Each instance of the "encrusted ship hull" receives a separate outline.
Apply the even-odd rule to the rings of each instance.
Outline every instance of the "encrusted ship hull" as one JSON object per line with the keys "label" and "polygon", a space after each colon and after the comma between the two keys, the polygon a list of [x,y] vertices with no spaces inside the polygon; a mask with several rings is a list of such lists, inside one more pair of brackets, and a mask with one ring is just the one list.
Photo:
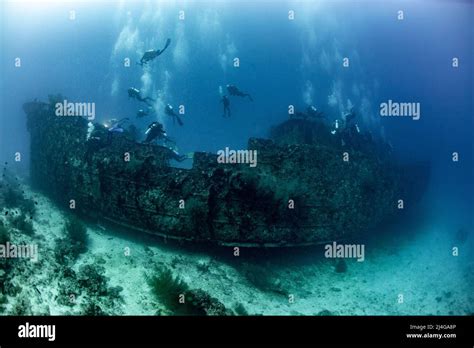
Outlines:
{"label": "encrusted ship hull", "polygon": [[[31,180],[35,187],[42,190],[60,205],[69,208],[72,202],[76,211],[99,221],[105,220],[134,230],[178,240],[253,247],[303,246],[356,236],[374,226],[396,212],[397,200],[404,191],[404,180],[398,168],[388,164],[387,153],[373,151],[374,144],[369,142],[352,148],[342,147],[340,139],[331,136],[323,124],[302,120],[290,120],[274,130],[274,140],[249,139],[249,148],[258,152],[258,165],[254,168],[246,164],[220,164],[216,154],[195,152],[192,169],[169,167],[169,150],[163,147],[134,141],[129,133],[110,136],[103,130],[102,142],[87,141],[88,121],[80,117],[56,117],[52,104],[33,102],[24,105],[31,137]],[[350,161],[343,161],[343,152],[349,152]]]}

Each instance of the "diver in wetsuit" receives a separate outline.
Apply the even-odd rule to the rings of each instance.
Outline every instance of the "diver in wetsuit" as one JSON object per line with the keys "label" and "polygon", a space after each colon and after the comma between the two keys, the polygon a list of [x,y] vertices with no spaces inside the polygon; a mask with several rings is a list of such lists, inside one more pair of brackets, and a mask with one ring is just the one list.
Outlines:
{"label": "diver in wetsuit", "polygon": [[113,137],[120,135],[121,137],[125,132],[124,126],[122,125],[130,119],[126,117],[119,120],[114,119],[108,120],[104,125],[89,123],[88,126],[88,132],[86,142],[86,146],[85,159],[88,164],[91,164],[94,153],[103,148],[109,146],[112,142]]}
{"label": "diver in wetsuit", "polygon": [[168,147],[169,153],[168,151],[169,158],[179,162],[183,162],[185,160],[191,158],[187,155],[185,155],[179,154],[179,153],[176,148],[170,147]]}
{"label": "diver in wetsuit", "polygon": [[155,102],[156,100],[149,97],[147,97],[143,98],[141,95],[140,90],[136,89],[138,88],[130,87],[128,90],[128,94],[129,98],[133,98],[138,100],[139,101],[144,102],[149,106],[151,106],[152,105],[148,102],[150,101]]}
{"label": "diver in wetsuit", "polygon": [[228,97],[224,95],[221,100],[221,101],[223,104],[224,108],[223,117],[231,117],[230,102]]}
{"label": "diver in wetsuit", "polygon": [[357,123],[355,123],[356,115],[354,108],[352,107],[349,112],[344,115],[344,128],[341,133],[341,136],[345,143],[353,147],[360,146],[362,135],[359,127]]}
{"label": "diver in wetsuit", "polygon": [[108,132],[108,128],[103,125],[97,124],[93,124],[91,121],[88,126],[88,132],[86,142],[85,161],[90,165],[92,161],[94,153],[108,145],[111,139],[110,137],[110,133]]}
{"label": "diver in wetsuit", "polygon": [[147,106],[147,107],[143,109],[139,109],[136,114],[137,119],[138,118],[142,118],[148,116],[153,115],[155,114],[155,110],[153,107]]}
{"label": "diver in wetsuit", "polygon": [[176,120],[180,126],[184,126],[182,125],[184,124],[182,120],[179,116],[179,115],[174,112],[173,107],[169,104],[168,103],[165,107],[165,114],[172,117],[173,119],[173,124],[175,121]]}
{"label": "diver in wetsuit", "polygon": [[352,107],[349,112],[344,115],[345,125],[346,128],[349,128],[352,124],[356,117],[356,114],[354,110],[354,107]]}
{"label": "diver in wetsuit", "polygon": [[229,94],[230,95],[232,96],[247,97],[251,100],[249,101],[253,101],[253,99],[250,94],[241,91],[234,85],[227,85],[226,87]]}
{"label": "diver in wetsuit", "polygon": [[150,61],[154,60],[156,58],[164,52],[170,44],[171,40],[172,39],[168,38],[164,47],[162,50],[150,50],[145,52],[140,60],[140,63],[137,63],[137,64],[142,66]]}
{"label": "diver in wetsuit", "polygon": [[142,142],[146,144],[150,143],[156,139],[163,139],[166,141],[171,141],[168,137],[161,123],[155,121],[150,124],[147,129],[145,133],[146,135],[146,139]]}
{"label": "diver in wetsuit", "polygon": [[124,132],[123,123],[127,122],[130,119],[127,117],[119,120],[113,119],[109,121],[111,126],[107,127],[109,134],[112,133],[122,133]]}

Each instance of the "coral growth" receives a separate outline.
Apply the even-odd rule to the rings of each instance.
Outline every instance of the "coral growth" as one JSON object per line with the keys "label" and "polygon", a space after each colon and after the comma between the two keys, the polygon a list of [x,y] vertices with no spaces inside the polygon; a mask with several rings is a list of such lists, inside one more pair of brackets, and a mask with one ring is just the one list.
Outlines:
{"label": "coral growth", "polygon": [[71,241],[78,244],[78,251],[81,253],[85,251],[87,247],[87,229],[85,225],[77,218],[71,215],[66,223],[65,227],[65,231],[69,237]]}
{"label": "coral growth", "polygon": [[8,241],[10,240],[10,234],[8,229],[4,226],[3,222],[0,221],[0,244],[4,244]]}
{"label": "coral growth", "polygon": [[24,215],[28,214],[30,217],[34,217],[36,213],[36,205],[34,200],[30,198],[25,197],[24,193],[20,190],[20,186],[18,184],[14,184],[12,179],[9,176],[6,180],[8,186],[3,193],[3,202],[5,207],[9,209],[16,208],[20,210]]}
{"label": "coral growth", "polygon": [[24,234],[29,235],[30,235],[34,234],[34,230],[31,218],[29,218],[23,213],[19,214],[21,215],[13,216],[11,219],[11,226]]}
{"label": "coral growth", "polygon": [[22,293],[16,297],[16,300],[13,305],[11,309],[9,314],[11,315],[18,316],[31,315],[33,314],[31,310],[31,303],[29,299],[25,293]]}
{"label": "coral growth", "polygon": [[87,264],[81,266],[78,273],[77,278],[78,283],[80,287],[86,291],[89,295],[94,296],[103,296],[107,295],[108,291],[107,284],[107,278],[103,275],[105,272],[105,268],[101,266],[93,264]]}
{"label": "coral growth", "polygon": [[20,204],[23,199],[23,196],[19,190],[16,190],[11,187],[10,187],[5,191],[4,196],[4,206],[9,209],[19,207]]}
{"label": "coral growth", "polygon": [[207,216],[208,214],[206,210],[206,206],[199,202],[198,199],[190,198],[186,205],[186,210],[188,213],[189,225],[196,234],[201,236],[204,235],[207,230]]}
{"label": "coral growth", "polygon": [[71,215],[66,222],[64,229],[65,238],[57,239],[56,242],[56,250],[55,252],[56,258],[59,262],[63,262],[69,259],[73,261],[77,259],[78,256],[86,251],[88,242],[87,229],[85,225],[77,218]]}
{"label": "coral growth", "polygon": [[[3,296],[2,293],[4,291],[5,279],[6,279],[8,270],[10,265],[7,258],[0,258],[0,297]],[[10,242],[10,234],[9,230],[5,227],[1,221],[0,222],[0,245],[5,245],[9,240]]]}
{"label": "coral growth", "polygon": [[240,303],[236,303],[233,309],[234,309],[235,314],[239,316],[247,316],[249,315],[243,304],[239,302]]}
{"label": "coral growth", "polygon": [[92,315],[96,316],[112,314],[107,311],[112,308],[115,309],[113,313],[117,314],[117,302],[124,301],[120,293],[124,289],[120,286],[112,287],[107,286],[109,280],[105,275],[105,268],[95,263],[91,263],[82,265],[77,273],[72,268],[65,266],[61,266],[58,270],[60,276],[58,303],[67,306],[78,309],[81,315]]}
{"label": "coral growth", "polygon": [[196,315],[219,316],[223,316],[229,314],[224,305],[216,299],[210,296],[208,293],[201,289],[187,291],[185,299],[187,304],[188,311],[187,312],[188,315]]}
{"label": "coral growth", "polygon": [[161,269],[157,270],[156,275],[149,279],[149,284],[154,294],[161,303],[168,309],[173,312],[176,312],[180,306],[179,300],[179,296],[184,294],[188,289],[188,285],[178,277],[174,278],[170,269],[166,268]]}
{"label": "coral growth", "polygon": [[254,286],[262,291],[267,292],[272,292],[283,295],[288,296],[288,290],[284,288],[280,279],[273,273],[268,269],[264,267],[250,263],[244,262],[239,268],[240,273]]}
{"label": "coral growth", "polygon": [[188,285],[178,277],[174,277],[170,269],[164,267],[157,270],[157,274],[149,280],[149,284],[155,296],[166,308],[171,314],[178,315],[207,315],[211,316],[220,315],[229,315],[230,313],[225,306],[202,289],[189,289]]}

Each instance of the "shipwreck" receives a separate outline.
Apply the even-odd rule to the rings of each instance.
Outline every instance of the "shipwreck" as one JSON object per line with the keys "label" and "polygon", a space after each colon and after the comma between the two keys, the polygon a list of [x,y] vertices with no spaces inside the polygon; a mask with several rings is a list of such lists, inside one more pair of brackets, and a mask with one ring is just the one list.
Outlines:
{"label": "shipwreck", "polygon": [[324,122],[299,119],[288,120],[273,128],[268,139],[249,139],[247,148],[258,152],[258,165],[219,163],[217,154],[195,152],[191,170],[170,166],[170,150],[162,146],[142,143],[136,139],[136,129],[130,129],[121,134],[110,136],[102,125],[94,123],[95,141],[90,141],[88,120],[80,117],[59,117],[55,115],[54,105],[64,99],[58,96],[47,103],[35,101],[24,104],[23,108],[27,115],[27,127],[31,135],[30,176],[33,187],[42,191],[60,206],[68,208],[74,200],[76,212],[99,222],[107,222],[135,231],[177,240],[230,246],[263,247],[305,246],[353,237],[371,229],[397,213],[397,201],[402,198],[407,202],[415,201],[424,188],[416,180],[427,176],[427,167],[422,165],[400,166],[394,161],[388,146],[384,146],[372,139],[369,134],[331,134],[329,127]]}

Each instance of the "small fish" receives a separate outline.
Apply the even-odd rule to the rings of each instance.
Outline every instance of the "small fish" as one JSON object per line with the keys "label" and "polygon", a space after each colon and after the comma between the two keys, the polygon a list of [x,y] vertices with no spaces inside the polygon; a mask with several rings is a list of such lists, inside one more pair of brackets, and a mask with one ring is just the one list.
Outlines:
{"label": "small fish", "polygon": [[37,288],[35,284],[33,287],[37,293],[41,296],[42,295],[38,288]]}

